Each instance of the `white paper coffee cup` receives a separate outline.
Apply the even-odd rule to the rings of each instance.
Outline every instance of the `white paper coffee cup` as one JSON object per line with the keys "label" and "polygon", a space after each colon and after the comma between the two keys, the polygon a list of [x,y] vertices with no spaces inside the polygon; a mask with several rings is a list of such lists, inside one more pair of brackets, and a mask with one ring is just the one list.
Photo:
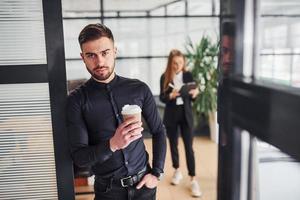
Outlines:
{"label": "white paper coffee cup", "polygon": [[137,105],[127,105],[129,104],[125,105],[122,108],[121,114],[122,114],[124,121],[129,118],[134,117],[139,121],[141,121],[141,111],[142,111],[140,107]]}

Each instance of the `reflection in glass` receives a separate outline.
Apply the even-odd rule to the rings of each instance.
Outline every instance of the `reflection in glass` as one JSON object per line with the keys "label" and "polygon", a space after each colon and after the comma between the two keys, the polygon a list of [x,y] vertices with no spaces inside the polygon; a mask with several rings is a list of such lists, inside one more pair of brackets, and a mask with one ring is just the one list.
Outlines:
{"label": "reflection in glass", "polygon": [[234,62],[234,53],[235,27],[233,23],[231,22],[226,22],[222,24],[223,30],[222,30],[221,49],[221,65],[220,63],[221,69],[221,74],[225,77],[227,77],[232,69]]}
{"label": "reflection in glass", "polygon": [[229,102],[228,93],[227,89],[228,85],[227,86],[228,81],[227,80],[234,66],[234,52],[235,30],[235,24],[232,22],[223,22],[221,25],[222,29],[221,30],[221,46],[219,68],[219,75],[218,96],[217,101],[218,99],[218,120],[220,132],[220,142],[222,146],[227,146],[227,137],[228,133],[225,131],[228,131],[228,124],[226,120],[228,118]]}
{"label": "reflection in glass", "polygon": [[222,0],[221,7],[221,13],[223,16],[234,15],[235,13],[235,0]]}

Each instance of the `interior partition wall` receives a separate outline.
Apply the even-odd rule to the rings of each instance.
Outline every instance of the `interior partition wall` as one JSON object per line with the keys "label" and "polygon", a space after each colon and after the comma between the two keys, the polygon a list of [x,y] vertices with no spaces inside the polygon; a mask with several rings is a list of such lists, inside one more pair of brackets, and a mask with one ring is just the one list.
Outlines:
{"label": "interior partition wall", "polygon": [[17,0],[13,1],[0,1],[0,196],[0,200],[15,199],[49,199],[74,200],[72,164],[68,150],[64,108],[66,96],[66,77],[65,72],[61,4],[60,0],[43,1],[37,0]]}

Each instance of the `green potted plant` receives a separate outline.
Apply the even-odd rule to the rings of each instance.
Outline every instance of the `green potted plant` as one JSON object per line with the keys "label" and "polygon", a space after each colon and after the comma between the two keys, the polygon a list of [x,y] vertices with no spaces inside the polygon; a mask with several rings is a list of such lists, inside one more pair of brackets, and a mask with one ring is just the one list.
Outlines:
{"label": "green potted plant", "polygon": [[200,91],[199,95],[194,102],[193,107],[197,119],[200,119],[201,114],[204,113],[206,117],[208,117],[211,135],[212,139],[216,141],[218,139],[213,137],[217,135],[216,124],[217,94],[217,89],[218,75],[217,66],[219,47],[218,43],[213,43],[211,39],[207,36],[203,36],[199,43],[193,44],[189,37],[187,41],[186,48],[187,64],[191,70],[194,79],[197,84]]}

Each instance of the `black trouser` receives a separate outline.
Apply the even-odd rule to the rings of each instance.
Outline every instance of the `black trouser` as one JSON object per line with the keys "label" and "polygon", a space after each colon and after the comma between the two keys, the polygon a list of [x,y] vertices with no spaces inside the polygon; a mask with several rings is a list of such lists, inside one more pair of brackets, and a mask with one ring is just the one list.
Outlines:
{"label": "black trouser", "polygon": [[195,176],[195,161],[193,147],[192,148],[193,140],[193,135],[192,128],[188,126],[185,116],[184,109],[184,105],[174,107],[176,110],[174,117],[176,123],[166,126],[166,129],[169,140],[171,152],[172,162],[173,166],[175,169],[179,168],[179,164],[178,143],[178,137],[179,135],[178,130],[178,126],[180,127],[181,135],[184,143],[186,159],[188,170],[189,175],[191,176]]}
{"label": "black trouser", "polygon": [[156,198],[156,188],[151,189],[146,187],[145,185],[140,189],[136,189],[137,183],[131,186],[125,187],[123,187],[119,178],[110,178],[102,179],[104,178],[95,177],[94,189],[95,195],[95,199],[93,200],[155,200]]}

